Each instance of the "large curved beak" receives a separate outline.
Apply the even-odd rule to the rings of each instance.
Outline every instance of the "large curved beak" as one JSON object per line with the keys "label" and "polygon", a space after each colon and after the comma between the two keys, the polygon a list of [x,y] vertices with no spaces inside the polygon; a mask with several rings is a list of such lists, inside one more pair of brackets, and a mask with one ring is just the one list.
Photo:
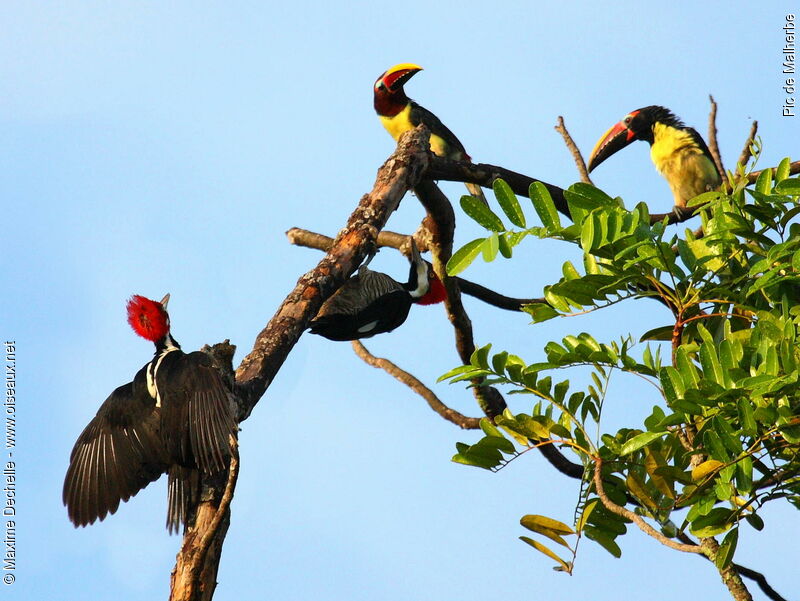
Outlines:
{"label": "large curved beak", "polygon": [[606,131],[594,147],[588,161],[588,171],[590,172],[606,159],[635,140],[635,133],[623,122],[619,122]]}
{"label": "large curved beak", "polygon": [[424,69],[417,65],[409,63],[402,63],[394,66],[385,72],[381,78],[384,85],[389,91],[394,92],[402,88],[405,83],[418,72]]}

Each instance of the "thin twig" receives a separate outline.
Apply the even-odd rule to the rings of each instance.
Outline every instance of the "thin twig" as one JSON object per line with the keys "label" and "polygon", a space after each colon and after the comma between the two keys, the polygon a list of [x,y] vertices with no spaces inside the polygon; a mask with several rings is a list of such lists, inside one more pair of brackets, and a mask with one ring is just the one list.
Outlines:
{"label": "thin twig", "polygon": [[743,170],[745,168],[752,154],[752,146],[755,140],[758,128],[758,122],[754,120],[751,126],[749,134],[741,153],[737,164],[742,166]]}
{"label": "thin twig", "polygon": [[708,136],[708,147],[721,178],[724,180],[725,171],[719,149],[717,138],[716,116],[717,112],[717,105],[712,95],[709,95],[709,98],[711,106],[709,115]]}
{"label": "thin twig", "polygon": [[605,493],[601,472],[603,463],[600,457],[594,458],[595,464],[595,469],[593,478],[597,495],[604,507],[610,511],[633,522],[645,533],[652,537],[666,546],[683,552],[704,554],[702,547],[694,544],[689,545],[677,542],[665,536],[656,530],[645,521],[641,516],[614,503]]}
{"label": "thin twig", "polygon": [[413,391],[424,398],[430,407],[442,417],[464,429],[479,429],[479,418],[468,417],[455,410],[450,408],[441,401],[434,392],[417,378],[388,359],[376,357],[359,341],[355,340],[351,344],[356,355],[369,365],[383,370],[396,379],[407,386]]}
{"label": "thin twig", "polygon": [[557,125],[553,128],[561,134],[568,149],[572,155],[579,173],[582,182],[593,185],[593,183],[590,177],[584,160],[580,151],[568,131],[566,127],[562,116],[558,116],[558,120]]}

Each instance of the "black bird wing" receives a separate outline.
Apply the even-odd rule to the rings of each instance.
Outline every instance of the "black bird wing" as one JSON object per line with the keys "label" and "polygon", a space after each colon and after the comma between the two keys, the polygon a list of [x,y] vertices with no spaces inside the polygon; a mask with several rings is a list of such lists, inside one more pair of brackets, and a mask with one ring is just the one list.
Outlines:
{"label": "black bird wing", "polygon": [[411,304],[411,297],[402,285],[388,275],[361,267],[357,275],[352,277],[330,298],[322,306],[318,314],[309,326],[311,332],[336,341],[344,341],[365,338],[393,330],[406,320]]}
{"label": "black bird wing", "polygon": [[448,158],[455,160],[471,160],[463,145],[454,133],[446,127],[436,115],[411,99],[411,107],[409,119],[415,127],[423,122],[430,130],[432,135],[435,135],[443,139],[450,147],[447,159]]}
{"label": "black bird wing", "polygon": [[717,167],[709,148],[702,137],[694,128],[690,127],[685,127],[686,131],[688,132],[692,139],[697,145],[701,150],[705,156],[709,159],[714,167],[714,169],[717,173],[719,175]]}
{"label": "black bird wing", "polygon": [[63,488],[62,499],[67,508],[69,517],[75,526],[85,526],[116,512],[121,501],[126,501],[151,482],[155,481],[167,469],[159,431],[159,413],[154,400],[147,392],[144,371],[140,370],[135,380],[114,390],[79,436],[71,454]]}
{"label": "black bird wing", "polygon": [[161,394],[162,412],[161,433],[171,461],[184,467],[197,468],[205,473],[215,473],[224,469],[231,454],[231,436],[236,436],[237,428],[229,402],[226,388],[219,373],[208,355],[198,351],[186,354],[181,351],[173,351],[166,355],[156,373],[156,386]]}

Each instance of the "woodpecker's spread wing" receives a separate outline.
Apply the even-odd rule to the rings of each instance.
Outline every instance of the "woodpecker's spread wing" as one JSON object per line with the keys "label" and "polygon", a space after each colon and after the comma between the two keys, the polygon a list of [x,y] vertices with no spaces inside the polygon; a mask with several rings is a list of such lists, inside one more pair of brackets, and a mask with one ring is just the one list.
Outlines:
{"label": "woodpecker's spread wing", "polygon": [[181,351],[167,353],[156,375],[156,386],[160,392],[162,405],[162,435],[171,460],[185,467],[197,468],[206,473],[214,473],[224,469],[231,454],[231,436],[236,436],[237,428],[229,403],[226,388],[218,372],[213,366],[209,356],[201,352],[185,354]]}
{"label": "woodpecker's spread wing", "polygon": [[151,482],[156,480],[166,469],[162,443],[158,432],[159,414],[154,401],[147,393],[143,378],[137,374],[137,379],[116,389],[101,406],[97,413],[80,435],[72,451],[61,498],[67,507],[69,517],[75,526],[85,526],[116,512],[121,501],[126,501]]}
{"label": "woodpecker's spread wing", "polygon": [[167,528],[170,534],[178,533],[188,520],[190,507],[194,506],[198,503],[200,490],[199,481],[200,474],[198,470],[177,465],[171,465],[168,471],[168,497]]}
{"label": "woodpecker's spread wing", "polygon": [[361,267],[358,274],[349,279],[335,294],[324,303],[318,314],[309,326],[311,332],[336,341],[344,341],[365,338],[393,330],[404,322],[407,317],[411,304],[411,297],[402,285],[386,274]]}

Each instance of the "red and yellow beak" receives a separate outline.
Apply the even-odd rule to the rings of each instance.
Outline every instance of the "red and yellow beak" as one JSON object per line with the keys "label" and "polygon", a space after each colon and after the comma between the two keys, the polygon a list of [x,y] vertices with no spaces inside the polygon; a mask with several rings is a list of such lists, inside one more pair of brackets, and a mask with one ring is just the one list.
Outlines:
{"label": "red and yellow beak", "polygon": [[412,76],[424,68],[417,65],[409,63],[402,63],[392,67],[378,78],[378,82],[382,82],[386,89],[392,92],[399,90]]}
{"label": "red and yellow beak", "polygon": [[636,115],[638,111],[627,116],[624,120],[616,124],[607,130],[599,140],[593,149],[589,158],[587,167],[590,172],[606,159],[628,145],[636,139],[636,133],[629,126],[630,122]]}

